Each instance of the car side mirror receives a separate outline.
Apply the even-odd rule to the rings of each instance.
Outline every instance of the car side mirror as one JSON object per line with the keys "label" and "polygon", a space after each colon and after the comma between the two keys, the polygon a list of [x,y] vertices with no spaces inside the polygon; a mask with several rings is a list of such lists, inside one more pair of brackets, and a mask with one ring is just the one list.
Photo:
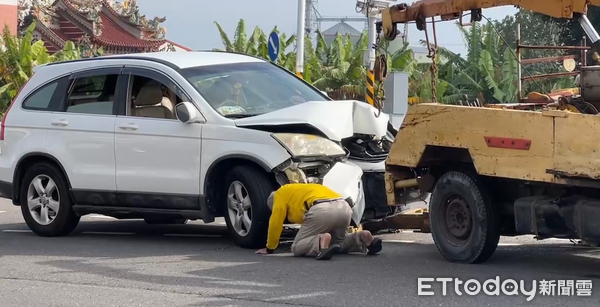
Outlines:
{"label": "car side mirror", "polygon": [[176,108],[176,115],[177,119],[183,123],[189,124],[190,123],[201,122],[203,119],[201,115],[198,111],[196,107],[190,102],[185,101],[176,105],[175,110]]}

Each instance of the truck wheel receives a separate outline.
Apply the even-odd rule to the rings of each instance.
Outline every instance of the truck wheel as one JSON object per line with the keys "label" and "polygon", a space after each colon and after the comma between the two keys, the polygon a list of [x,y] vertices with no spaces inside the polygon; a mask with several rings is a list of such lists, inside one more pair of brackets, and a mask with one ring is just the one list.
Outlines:
{"label": "truck wheel", "polygon": [[260,248],[265,246],[268,228],[269,220],[271,213],[266,203],[267,198],[274,188],[266,173],[251,167],[245,166],[237,166],[230,171],[226,177],[223,191],[225,202],[227,208],[224,215],[227,226],[236,244],[244,248]]}
{"label": "truck wheel", "polygon": [[55,166],[49,163],[41,162],[34,165],[28,168],[22,180],[20,190],[20,203],[22,214],[27,225],[33,232],[40,236],[49,237],[66,235],[72,232],[77,226],[81,218],[76,215],[72,208],[72,204],[67,183],[61,171]]}
{"label": "truck wheel", "polygon": [[497,248],[500,236],[497,211],[493,206],[483,186],[473,177],[461,172],[452,171],[441,176],[437,182],[431,197],[430,210],[430,217],[432,236],[437,248],[444,258],[451,262],[468,264],[484,262],[490,258]]}

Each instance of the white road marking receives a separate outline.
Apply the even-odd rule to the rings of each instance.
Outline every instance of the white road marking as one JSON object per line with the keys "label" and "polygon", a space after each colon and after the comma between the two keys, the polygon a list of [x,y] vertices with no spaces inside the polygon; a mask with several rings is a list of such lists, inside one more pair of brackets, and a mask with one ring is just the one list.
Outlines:
{"label": "white road marking", "polygon": [[293,253],[274,253],[272,254],[268,254],[265,256],[269,256],[284,257],[293,257]]}
{"label": "white road marking", "polygon": [[275,301],[286,300],[301,299],[318,296],[323,296],[327,295],[336,294],[333,292],[329,292],[321,291],[319,292],[315,292],[311,293],[294,295],[265,299],[265,301]]}
{"label": "white road marking", "polygon": [[498,243],[498,246],[520,246],[523,244],[517,243]]}
{"label": "white road marking", "polygon": [[125,232],[99,232],[91,231],[87,231],[85,232],[80,232],[83,234],[103,235],[134,235],[137,233]]}
{"label": "white road marking", "polygon": [[218,235],[202,234],[164,234],[164,236],[169,237],[211,237],[215,238],[219,237],[223,237],[222,235]]}
{"label": "white road marking", "polygon": [[6,213],[6,211],[0,211],[0,213]]}
{"label": "white road marking", "polygon": [[417,241],[411,240],[381,240],[385,243],[414,243]]}
{"label": "white road marking", "polygon": [[29,230],[2,230],[3,232],[10,233],[29,233],[33,231]]}
{"label": "white road marking", "polygon": [[232,280],[228,280],[230,281],[207,281],[206,283],[225,285],[239,286],[254,287],[264,287],[271,288],[280,287],[280,285],[263,283],[248,281]]}

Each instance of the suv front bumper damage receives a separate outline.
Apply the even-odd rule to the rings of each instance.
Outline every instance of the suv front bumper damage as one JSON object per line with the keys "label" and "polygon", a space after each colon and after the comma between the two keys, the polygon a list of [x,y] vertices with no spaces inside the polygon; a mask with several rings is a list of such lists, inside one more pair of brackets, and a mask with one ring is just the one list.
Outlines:
{"label": "suv front bumper damage", "polygon": [[323,184],[339,194],[344,198],[351,198],[353,205],[353,212],[352,221],[355,227],[360,225],[365,209],[365,202],[363,186],[361,178],[363,173],[361,168],[353,163],[346,161],[304,161],[296,162],[288,160],[274,169],[277,182],[281,185],[292,183],[314,183]]}

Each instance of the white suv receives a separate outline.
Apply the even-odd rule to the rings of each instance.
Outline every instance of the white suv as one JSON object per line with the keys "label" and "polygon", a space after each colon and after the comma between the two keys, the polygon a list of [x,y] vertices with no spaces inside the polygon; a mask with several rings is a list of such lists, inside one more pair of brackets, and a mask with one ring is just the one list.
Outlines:
{"label": "white suv", "polygon": [[341,145],[342,140],[357,134],[386,135],[388,117],[375,118],[372,106],[354,101],[333,101],[318,90],[281,67],[240,53],[208,52],[152,53],[103,57],[37,66],[35,73],[14,100],[1,122],[0,139],[0,194],[19,206],[29,228],[40,236],[57,236],[69,234],[77,225],[82,215],[97,213],[122,219],[143,218],[149,223],[185,223],[189,218],[212,222],[215,217],[224,216],[235,242],[244,247],[253,248],[264,244],[270,214],[265,199],[277,186],[290,182],[319,182],[330,186],[355,202],[354,224],[360,223],[364,209],[361,167],[347,161],[348,154]]}

